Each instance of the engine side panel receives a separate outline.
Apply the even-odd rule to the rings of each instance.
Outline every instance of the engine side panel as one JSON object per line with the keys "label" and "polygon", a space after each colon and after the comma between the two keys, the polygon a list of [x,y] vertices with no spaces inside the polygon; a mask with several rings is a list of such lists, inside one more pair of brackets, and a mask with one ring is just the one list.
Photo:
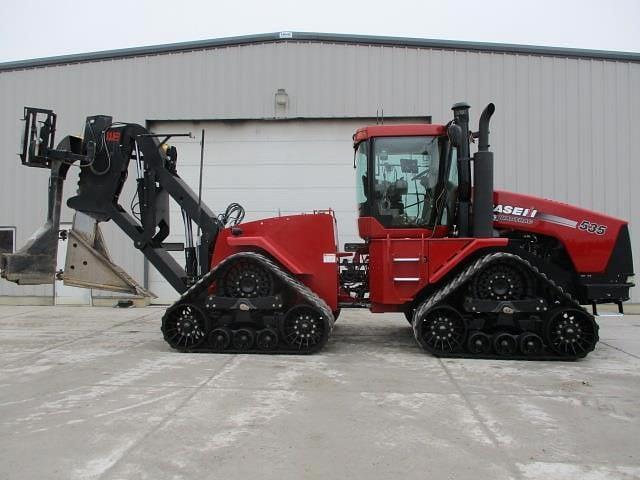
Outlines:
{"label": "engine side panel", "polygon": [[578,273],[601,273],[605,271],[621,228],[626,222],[616,218],[563,203],[531,196],[502,191],[494,191],[494,224],[495,228],[535,233],[556,238],[562,242],[575,268]]}
{"label": "engine side panel", "polygon": [[231,228],[224,229],[219,234],[212,257],[212,268],[230,255],[244,251],[264,252],[298,278],[329,305],[332,310],[337,310],[338,280],[338,266],[336,260],[337,249],[335,219],[331,214],[319,213],[317,214],[295,215],[270,218],[240,224],[238,228],[241,233],[234,234]]}

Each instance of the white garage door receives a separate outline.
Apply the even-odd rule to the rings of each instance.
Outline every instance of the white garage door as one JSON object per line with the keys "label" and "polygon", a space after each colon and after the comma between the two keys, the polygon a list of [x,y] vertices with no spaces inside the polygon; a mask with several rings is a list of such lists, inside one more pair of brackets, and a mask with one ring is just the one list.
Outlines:
{"label": "white garage door", "polygon": [[[235,121],[201,122],[154,122],[149,126],[155,133],[180,133],[191,132],[197,138],[176,137],[168,142],[178,148],[178,172],[197,193],[198,189],[201,129],[205,128],[205,162],[203,178],[203,201],[216,213],[222,213],[230,202],[239,202],[246,210],[245,221],[274,216],[313,211],[315,209],[333,209],[337,217],[340,249],[347,242],[360,242],[357,232],[357,213],[355,201],[352,136],[357,128],[375,122],[370,119],[352,120]],[[149,289],[158,295],[157,303],[169,303],[178,296],[150,264],[149,269]],[[171,235],[166,242],[184,242],[184,233],[180,211],[176,203],[171,204]],[[184,265],[183,254],[175,253],[175,258]]]}

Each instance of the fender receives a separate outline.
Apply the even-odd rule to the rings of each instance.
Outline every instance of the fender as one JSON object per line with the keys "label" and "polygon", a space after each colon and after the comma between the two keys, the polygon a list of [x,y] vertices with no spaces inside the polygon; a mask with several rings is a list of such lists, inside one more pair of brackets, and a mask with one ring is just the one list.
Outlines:
{"label": "fender", "polygon": [[296,275],[311,273],[302,269],[294,260],[290,258],[267,238],[259,236],[244,236],[236,237],[232,236],[230,237],[226,237],[227,244],[231,247],[237,248],[241,250],[246,250],[240,247],[257,247],[264,251],[288,269],[292,273]]}

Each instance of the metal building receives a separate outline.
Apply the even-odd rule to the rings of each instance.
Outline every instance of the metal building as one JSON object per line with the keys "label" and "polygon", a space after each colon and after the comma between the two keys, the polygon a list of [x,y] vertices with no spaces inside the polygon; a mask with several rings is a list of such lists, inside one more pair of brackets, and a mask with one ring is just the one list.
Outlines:
{"label": "metal building", "polygon": [[[383,112],[385,121],[448,121],[452,103],[466,99],[473,107],[472,126],[484,105],[492,100],[498,108],[492,126],[492,146],[496,154],[496,187],[556,199],[630,220],[636,266],[640,253],[639,163],[635,158],[635,114],[640,111],[640,54],[495,44],[308,33],[282,32],[277,33],[58,57],[0,64],[0,143],[5,151],[0,182],[0,249],[22,245],[45,217],[48,172],[22,168],[14,151],[19,141],[23,106],[40,106],[57,111],[59,136],[82,131],[86,115],[107,114],[118,120],[140,123],[158,132],[193,132],[194,139],[177,138],[180,173],[197,189],[200,131],[206,129],[206,152],[204,201],[219,213],[232,201],[245,205],[249,219],[332,207],[339,220],[340,243],[357,240],[351,137],[356,127],[371,123]],[[107,224],[104,228],[113,259],[166,302],[176,295],[123,235]],[[90,302],[89,295],[63,286],[20,287],[0,280],[0,303]],[[181,241],[183,234],[178,210],[173,212],[171,241]],[[120,202],[127,207],[132,191],[124,192]],[[73,172],[66,184],[68,195],[74,188]],[[71,222],[71,211],[63,212],[63,222]],[[640,301],[637,288],[633,300]]]}

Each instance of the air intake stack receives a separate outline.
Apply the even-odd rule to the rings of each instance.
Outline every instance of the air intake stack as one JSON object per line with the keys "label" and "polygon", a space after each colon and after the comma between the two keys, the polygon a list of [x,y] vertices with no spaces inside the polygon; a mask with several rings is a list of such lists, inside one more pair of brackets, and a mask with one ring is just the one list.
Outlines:
{"label": "air intake stack", "polygon": [[452,106],[454,117],[453,124],[460,128],[460,137],[458,140],[458,173],[459,177],[458,196],[458,229],[460,238],[470,236],[469,219],[471,192],[470,150],[469,145],[469,113],[470,105],[465,102],[459,102]]}
{"label": "air intake stack", "polygon": [[489,127],[490,119],[495,111],[495,107],[493,103],[489,103],[482,112],[479,123],[478,140],[479,138],[478,149],[474,156],[473,167],[473,200],[472,229],[473,237],[480,238],[493,237],[493,194],[494,190],[493,153],[489,151]]}

